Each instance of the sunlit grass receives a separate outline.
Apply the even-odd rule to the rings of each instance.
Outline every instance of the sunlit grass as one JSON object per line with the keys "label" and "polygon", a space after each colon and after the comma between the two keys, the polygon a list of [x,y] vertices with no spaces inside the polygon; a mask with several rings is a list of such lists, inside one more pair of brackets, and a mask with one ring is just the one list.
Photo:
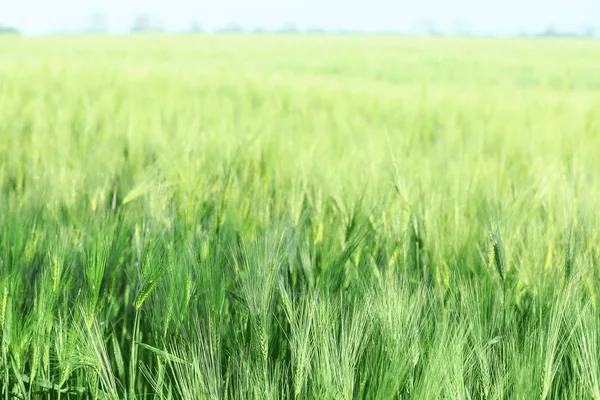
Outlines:
{"label": "sunlit grass", "polygon": [[374,37],[181,36],[0,38],[0,386],[3,398],[304,398],[308,399],[483,398],[600,398],[599,266],[600,130],[600,42],[588,40],[514,40]]}

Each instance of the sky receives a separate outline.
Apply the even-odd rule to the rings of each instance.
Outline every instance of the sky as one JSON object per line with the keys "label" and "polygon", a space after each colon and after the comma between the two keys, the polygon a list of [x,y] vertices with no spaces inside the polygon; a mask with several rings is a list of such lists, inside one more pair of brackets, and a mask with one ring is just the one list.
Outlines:
{"label": "sky", "polygon": [[438,31],[449,33],[464,31],[479,34],[506,35],[539,32],[552,25],[559,31],[582,32],[588,27],[594,27],[596,34],[600,34],[600,0],[423,0],[417,1],[387,0],[216,0],[210,1],[172,0],[0,0],[0,25],[15,27],[25,34],[37,34],[80,31],[90,27],[92,14],[105,14],[110,32],[120,33],[129,30],[136,16],[144,14],[150,16],[168,31],[184,31],[195,21],[205,30],[214,30],[227,26],[235,25],[251,29],[255,28],[272,29],[293,25],[299,28],[322,28],[328,30],[352,30],[368,32],[389,31],[423,33],[427,26],[433,26]]}

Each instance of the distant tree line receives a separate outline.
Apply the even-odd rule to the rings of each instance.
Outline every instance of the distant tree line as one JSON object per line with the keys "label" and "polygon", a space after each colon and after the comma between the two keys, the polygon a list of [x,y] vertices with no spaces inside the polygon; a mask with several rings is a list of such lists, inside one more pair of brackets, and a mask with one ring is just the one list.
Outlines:
{"label": "distant tree line", "polygon": [[[216,33],[240,34],[245,33],[306,34],[361,34],[359,30],[331,30],[318,27],[302,28],[292,24],[285,25],[281,27],[268,29],[259,27],[250,28],[234,24],[230,24],[217,29]],[[456,21],[453,32],[448,32],[438,29],[432,20],[422,20],[407,33],[419,34],[430,36],[452,35],[465,36],[476,36],[480,34],[471,32],[468,26],[463,21]],[[583,28],[581,32],[565,32],[551,25],[537,33],[520,34],[516,36],[539,37],[597,37],[597,30],[591,25]],[[166,31],[156,19],[146,13],[136,16],[129,30],[133,33],[161,33]],[[106,14],[93,14],[91,20],[89,32],[100,33],[108,33],[108,24]],[[205,32],[198,20],[193,20],[185,32],[196,33]],[[383,31],[379,33],[394,34],[401,33],[396,31]]]}
{"label": "distant tree line", "polygon": [[596,37],[596,31],[593,26],[589,26],[585,28],[581,33],[565,31],[562,31],[553,26],[550,26],[535,36],[548,37]]}
{"label": "distant tree line", "polygon": [[7,26],[1,26],[0,24],[0,34],[19,34],[19,31],[15,28]]}
{"label": "distant tree line", "polygon": [[[217,33],[256,33],[295,34],[325,34],[329,33],[340,34],[360,34],[360,31],[348,30],[327,30],[319,27],[307,28],[300,28],[294,25],[286,25],[282,27],[273,29],[257,28],[247,28],[240,25],[228,25],[216,30]],[[457,22],[453,32],[445,32],[436,28],[432,21],[422,20],[409,32],[429,36],[438,36],[446,34],[464,36],[477,36],[477,33],[472,33],[465,24]],[[598,37],[598,32],[595,27],[590,25],[585,27],[579,32],[570,32],[561,30],[552,25],[537,33],[523,33],[516,35],[522,37]],[[148,14],[142,14],[135,17],[130,28],[131,33],[162,33],[166,31],[157,20]],[[101,34],[109,32],[108,16],[102,13],[91,14],[86,32]],[[183,31],[194,33],[199,33],[204,31],[199,21],[192,21],[189,27]],[[0,25],[0,34],[19,34],[18,29],[8,26]],[[398,34],[394,31],[383,31],[379,33]]]}

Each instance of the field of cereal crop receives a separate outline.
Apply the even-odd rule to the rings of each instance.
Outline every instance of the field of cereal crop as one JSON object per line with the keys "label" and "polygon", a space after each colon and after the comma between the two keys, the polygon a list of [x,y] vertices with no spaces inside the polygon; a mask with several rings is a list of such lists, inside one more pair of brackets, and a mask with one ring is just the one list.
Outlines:
{"label": "field of cereal crop", "polygon": [[105,37],[0,37],[0,391],[3,399],[282,399],[600,399],[600,42],[592,40],[417,38],[376,36],[177,35]]}

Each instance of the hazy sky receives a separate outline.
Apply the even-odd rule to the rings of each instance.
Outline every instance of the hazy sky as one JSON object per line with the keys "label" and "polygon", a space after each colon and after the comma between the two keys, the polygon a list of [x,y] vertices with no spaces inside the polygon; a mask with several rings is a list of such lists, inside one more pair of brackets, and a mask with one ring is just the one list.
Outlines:
{"label": "hazy sky", "polygon": [[251,28],[258,27],[275,28],[293,24],[299,27],[320,27],[328,29],[348,29],[370,31],[414,31],[424,26],[423,21],[430,21],[439,31],[454,32],[460,26],[475,33],[509,34],[524,32],[539,32],[551,24],[562,31],[573,31],[580,32],[587,26],[592,26],[600,33],[600,0],[423,0],[419,1],[381,0],[219,0],[212,1],[172,0],[166,1],[144,0],[0,0],[0,24],[14,26],[24,32],[33,34],[82,30],[90,25],[90,15],[99,12],[107,15],[110,30],[114,32],[128,31],[136,15],[143,14],[152,15],[166,30],[186,30],[195,19],[204,28],[209,30],[233,24]]}

